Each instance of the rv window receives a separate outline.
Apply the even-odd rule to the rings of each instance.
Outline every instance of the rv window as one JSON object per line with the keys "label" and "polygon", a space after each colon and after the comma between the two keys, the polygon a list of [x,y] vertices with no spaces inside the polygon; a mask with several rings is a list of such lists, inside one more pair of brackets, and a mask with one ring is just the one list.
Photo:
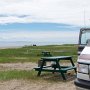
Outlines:
{"label": "rv window", "polygon": [[87,41],[90,40],[90,31],[89,31],[82,33],[81,40],[81,44],[87,44]]}

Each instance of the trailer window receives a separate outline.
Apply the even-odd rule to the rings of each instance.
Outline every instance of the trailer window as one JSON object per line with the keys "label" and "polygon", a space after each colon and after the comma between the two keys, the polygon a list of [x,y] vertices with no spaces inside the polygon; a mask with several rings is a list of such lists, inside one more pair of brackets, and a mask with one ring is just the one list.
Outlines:
{"label": "trailer window", "polygon": [[85,31],[87,32],[83,32],[81,36],[81,44],[87,44],[88,42],[89,40],[90,42],[90,31]]}

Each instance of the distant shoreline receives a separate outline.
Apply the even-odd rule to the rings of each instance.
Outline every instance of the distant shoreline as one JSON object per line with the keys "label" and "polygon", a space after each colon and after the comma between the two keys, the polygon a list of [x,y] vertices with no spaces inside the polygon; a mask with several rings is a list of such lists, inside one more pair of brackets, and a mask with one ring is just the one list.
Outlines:
{"label": "distant shoreline", "polygon": [[0,47],[0,49],[4,49],[13,48],[19,48],[24,46],[3,46],[5,47]]}
{"label": "distant shoreline", "polygon": [[[1,46],[0,49],[5,49],[16,48],[20,48],[25,47],[32,46],[34,45],[23,45],[21,46]],[[47,45],[35,45],[38,46],[42,46],[55,45],[79,45],[77,44],[49,44]]]}

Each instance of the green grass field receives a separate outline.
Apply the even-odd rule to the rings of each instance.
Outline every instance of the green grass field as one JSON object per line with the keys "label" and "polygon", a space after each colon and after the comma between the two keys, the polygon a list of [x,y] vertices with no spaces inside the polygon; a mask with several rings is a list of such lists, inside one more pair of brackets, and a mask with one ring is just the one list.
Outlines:
{"label": "green grass field", "polygon": [[0,63],[7,63],[22,62],[37,62],[42,56],[42,51],[50,51],[53,57],[54,56],[60,56],[64,55],[62,56],[67,55],[73,56],[73,58],[76,62],[77,54],[77,45],[49,45],[47,46],[26,46],[21,48],[9,49],[1,49],[0,52]]}
{"label": "green grass field", "polygon": [[9,71],[11,70],[7,71],[1,71],[0,74],[0,80],[5,80],[18,79],[23,79],[32,80],[36,80],[41,79],[35,75],[38,74],[33,70],[29,71],[21,70],[23,71],[13,70]]}
{"label": "green grass field", "polygon": [[[77,58],[77,45],[50,45],[46,46],[25,46],[21,48],[12,48],[4,49],[0,49],[0,63],[17,63],[22,62],[20,63],[27,62],[38,62],[36,61],[41,60],[39,59],[44,56],[42,56],[42,51],[50,51],[53,57],[54,56],[60,56],[64,55],[62,56],[68,55],[73,57],[74,62],[76,62]],[[26,79],[30,80],[28,79],[32,80],[30,79],[34,80],[38,80],[37,79],[41,80],[41,78],[39,78],[35,75],[37,75],[36,71],[33,70],[29,71],[25,71],[21,70],[23,71],[13,70],[9,71],[11,70],[7,71],[0,71],[0,80],[4,80],[19,79]]]}

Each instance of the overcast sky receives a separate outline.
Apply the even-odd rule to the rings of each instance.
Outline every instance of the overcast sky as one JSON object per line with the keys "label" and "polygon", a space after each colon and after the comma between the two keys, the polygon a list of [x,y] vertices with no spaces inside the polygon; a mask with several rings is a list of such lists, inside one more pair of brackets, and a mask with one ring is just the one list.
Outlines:
{"label": "overcast sky", "polygon": [[[89,26],[90,24],[90,0],[0,0],[0,24],[3,25],[15,23],[54,23],[70,25],[72,26],[73,25],[77,27],[84,26]],[[9,32],[8,36],[6,32],[5,36],[6,34],[5,38],[4,35],[1,34],[0,39],[1,41],[1,39],[5,39],[6,37],[6,39],[11,38],[12,40],[14,36],[15,38],[15,30],[14,32],[10,34]],[[52,35],[50,36],[49,36],[44,33],[45,37],[49,37],[49,38],[51,37],[56,38],[54,37],[59,38],[60,36],[59,34],[58,36],[58,31],[55,37],[55,35],[52,31]],[[21,38],[19,39],[23,38],[23,37],[25,33],[18,32],[21,33],[18,37],[16,34],[16,38]],[[27,37],[32,38],[31,32],[29,32],[27,35],[27,31],[26,33]],[[41,38],[39,33],[36,33],[38,34],[32,32],[32,33],[36,35],[35,36],[34,39],[36,36]],[[32,31],[29,26],[29,31],[31,30]],[[75,38],[77,35],[78,34],[75,34]],[[45,32],[45,29],[44,32],[46,33],[48,32]],[[51,33],[50,30],[49,33]],[[37,28],[38,30],[38,25]],[[72,29],[74,28],[73,26]],[[64,25],[63,27],[65,27]],[[45,28],[44,26],[43,28]],[[43,34],[42,35],[43,37]],[[8,37],[9,36],[11,37]]]}
{"label": "overcast sky", "polygon": [[33,22],[49,22],[64,23],[78,25],[83,25],[84,14],[84,10],[85,10],[86,18],[86,24],[90,24],[90,0],[0,0],[0,23],[11,23],[18,22],[22,23]]}

